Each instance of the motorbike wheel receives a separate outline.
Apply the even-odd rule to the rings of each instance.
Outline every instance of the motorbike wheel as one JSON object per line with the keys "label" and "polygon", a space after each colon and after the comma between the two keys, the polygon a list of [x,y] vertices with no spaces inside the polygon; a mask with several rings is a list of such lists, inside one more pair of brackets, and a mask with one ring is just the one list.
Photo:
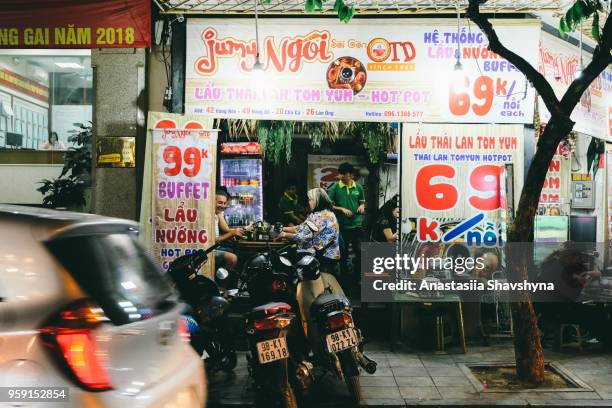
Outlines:
{"label": "motorbike wheel", "polygon": [[340,363],[347,387],[352,400],[356,406],[360,404],[363,398],[359,375],[359,369],[355,357],[349,349],[339,354]]}
{"label": "motorbike wheel", "polygon": [[282,408],[298,408],[297,397],[296,399],[295,393],[291,385],[288,383],[280,388],[281,398],[281,404]]}
{"label": "motorbike wheel", "polygon": [[359,405],[363,398],[362,391],[360,383],[360,376],[354,376],[352,377],[345,377],[345,381],[353,402],[357,405]]}
{"label": "motorbike wheel", "polygon": [[221,367],[220,369],[225,372],[230,372],[236,367],[237,363],[237,359],[236,352],[232,350],[228,352],[226,356],[223,357],[221,363]]}

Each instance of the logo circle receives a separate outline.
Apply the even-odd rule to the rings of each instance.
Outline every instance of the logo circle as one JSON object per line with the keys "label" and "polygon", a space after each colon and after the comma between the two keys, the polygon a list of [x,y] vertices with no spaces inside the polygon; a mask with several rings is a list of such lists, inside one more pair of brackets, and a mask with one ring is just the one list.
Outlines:
{"label": "logo circle", "polygon": [[367,54],[370,59],[375,62],[382,62],[386,60],[389,56],[391,52],[391,48],[389,43],[386,39],[382,38],[375,38],[370,41],[367,47]]}

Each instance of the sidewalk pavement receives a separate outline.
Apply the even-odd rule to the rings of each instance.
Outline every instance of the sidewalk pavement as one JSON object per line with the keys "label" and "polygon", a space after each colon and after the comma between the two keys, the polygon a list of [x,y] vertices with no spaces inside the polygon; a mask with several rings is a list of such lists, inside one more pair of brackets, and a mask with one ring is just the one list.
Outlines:
{"label": "sidewalk pavement", "polygon": [[[391,407],[432,406],[456,407],[473,406],[516,406],[569,407],[612,406],[612,354],[579,353],[557,353],[545,350],[546,361],[555,361],[591,387],[590,391],[568,391],[497,393],[490,392],[479,392],[460,368],[462,363],[491,362],[514,362],[514,356],[512,344],[481,347],[468,346],[468,354],[451,354],[417,353],[406,351],[389,352],[383,346],[366,345],[366,354],[378,362],[378,370],[373,376],[362,372],[361,381],[364,399],[363,406],[374,407],[378,406]],[[232,374],[217,373],[209,378],[209,407],[228,407],[253,406],[254,394],[248,375],[245,356],[242,352],[239,356],[239,364]],[[323,380],[319,381],[301,407],[351,407],[346,386],[329,373]]]}

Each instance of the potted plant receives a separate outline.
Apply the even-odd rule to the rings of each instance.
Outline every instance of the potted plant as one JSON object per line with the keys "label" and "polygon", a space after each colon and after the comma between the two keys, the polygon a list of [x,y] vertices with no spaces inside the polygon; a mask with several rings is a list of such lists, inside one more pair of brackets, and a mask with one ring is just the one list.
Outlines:
{"label": "potted plant", "polygon": [[74,125],[77,129],[70,131],[71,135],[68,137],[68,141],[76,145],[76,147],[70,147],[65,153],[63,169],[59,177],[51,180],[45,179],[40,182],[43,185],[36,190],[43,194],[43,205],[53,208],[65,208],[73,210],[81,210],[87,203],[86,197],[88,189],[91,184],[91,165],[92,155],[91,151],[92,131],[92,125],[90,121],[88,124],[74,123]]}

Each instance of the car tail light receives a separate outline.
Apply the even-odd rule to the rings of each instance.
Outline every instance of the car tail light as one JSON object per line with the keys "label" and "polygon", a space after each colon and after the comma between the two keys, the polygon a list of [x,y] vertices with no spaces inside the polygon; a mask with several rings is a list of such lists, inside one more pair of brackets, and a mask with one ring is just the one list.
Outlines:
{"label": "car tail light", "polygon": [[90,391],[103,391],[112,389],[105,369],[101,361],[101,354],[94,337],[93,330],[102,323],[109,320],[101,309],[87,300],[82,300],[61,311],[40,330],[43,340],[60,364],[66,368],[68,372],[81,387]]}
{"label": "car tail light", "polygon": [[183,316],[182,316],[178,318],[178,332],[179,338],[183,340],[188,342],[190,339],[189,321],[187,317]]}
{"label": "car tail light", "polygon": [[327,325],[330,330],[336,330],[351,326],[353,323],[353,319],[349,314],[343,313],[339,313],[329,317],[327,321]]}
{"label": "car tail light", "polygon": [[272,280],[271,288],[273,292],[284,292],[288,290],[288,284],[286,281],[280,280],[274,280],[273,282]]}
{"label": "car tail light", "polygon": [[294,316],[293,314],[285,314],[283,315],[272,316],[264,319],[254,321],[253,326],[256,331],[260,331],[276,329],[282,329],[290,325],[292,320]]}

